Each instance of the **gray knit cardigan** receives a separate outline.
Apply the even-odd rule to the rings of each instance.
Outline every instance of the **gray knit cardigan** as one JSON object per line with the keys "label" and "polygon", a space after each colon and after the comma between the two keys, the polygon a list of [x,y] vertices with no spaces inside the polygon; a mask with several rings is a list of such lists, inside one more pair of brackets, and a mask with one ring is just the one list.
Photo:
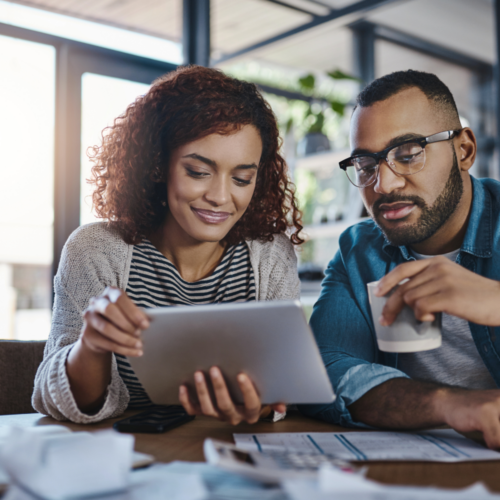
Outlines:
{"label": "gray knit cardigan", "polygon": [[[107,285],[126,290],[134,246],[125,243],[106,223],[100,222],[82,226],[71,235],[64,248],[55,281],[55,296],[51,332],[45,348],[44,359],[37,372],[32,400],[33,408],[58,420],[70,420],[77,423],[92,423],[122,414],[128,406],[129,396],[126,386],[119,374],[114,356],[112,362],[111,380],[106,392],[104,404],[96,414],[88,415],[79,410],[72,394],[66,371],[66,360],[73,345],[79,338],[83,324],[82,313],[88,306],[90,298],[101,294]],[[297,273],[297,262],[292,243],[285,235],[277,235],[272,242],[247,241],[255,280],[257,300],[296,299],[300,296],[300,284]]]}

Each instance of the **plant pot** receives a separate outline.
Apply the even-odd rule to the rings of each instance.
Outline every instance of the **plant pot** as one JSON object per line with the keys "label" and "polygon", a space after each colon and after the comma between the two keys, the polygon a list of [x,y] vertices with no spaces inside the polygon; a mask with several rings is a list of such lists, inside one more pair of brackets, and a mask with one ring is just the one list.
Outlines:
{"label": "plant pot", "polygon": [[331,150],[330,142],[328,138],[325,134],[321,133],[308,133],[303,139],[299,141],[297,148],[297,156],[302,157],[311,155]]}

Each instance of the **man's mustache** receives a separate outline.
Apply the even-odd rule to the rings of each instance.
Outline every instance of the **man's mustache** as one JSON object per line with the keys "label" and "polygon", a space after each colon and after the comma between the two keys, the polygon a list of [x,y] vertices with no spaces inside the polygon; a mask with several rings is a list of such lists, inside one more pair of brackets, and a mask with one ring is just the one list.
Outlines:
{"label": "man's mustache", "polygon": [[421,208],[426,207],[426,203],[421,197],[414,195],[408,195],[391,194],[387,195],[382,195],[373,205],[373,214],[380,214],[380,206],[383,204],[388,204],[400,202],[405,203],[411,203]]}

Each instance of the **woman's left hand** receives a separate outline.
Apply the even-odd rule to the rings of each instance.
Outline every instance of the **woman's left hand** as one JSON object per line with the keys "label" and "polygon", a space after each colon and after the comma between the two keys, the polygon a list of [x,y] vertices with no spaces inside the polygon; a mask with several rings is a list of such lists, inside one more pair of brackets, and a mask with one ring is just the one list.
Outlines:
{"label": "woman's left hand", "polygon": [[236,426],[243,421],[252,424],[256,422],[261,418],[265,418],[274,410],[278,412],[286,412],[286,404],[278,404],[263,406],[252,382],[246,374],[241,373],[236,377],[244,399],[244,405],[237,405],[232,400],[219,367],[212,367],[209,372],[215,395],[215,401],[212,401],[203,373],[199,371],[194,374],[195,383],[198,399],[196,404],[191,401],[186,386],[179,386],[179,401],[189,415],[202,415],[211,416]]}

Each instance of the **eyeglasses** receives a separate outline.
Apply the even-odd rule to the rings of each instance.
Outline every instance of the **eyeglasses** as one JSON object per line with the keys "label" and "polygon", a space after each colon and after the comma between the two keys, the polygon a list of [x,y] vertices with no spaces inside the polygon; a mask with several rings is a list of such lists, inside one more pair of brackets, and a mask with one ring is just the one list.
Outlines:
{"label": "eyeglasses", "polygon": [[354,186],[362,188],[367,187],[374,183],[377,178],[381,159],[385,160],[393,172],[402,175],[412,175],[419,172],[424,168],[425,162],[425,147],[429,144],[446,141],[456,137],[461,131],[461,129],[440,132],[427,137],[408,140],[389,147],[377,153],[365,153],[353,156],[344,160],[339,163],[341,169],[345,171],[349,180]]}

